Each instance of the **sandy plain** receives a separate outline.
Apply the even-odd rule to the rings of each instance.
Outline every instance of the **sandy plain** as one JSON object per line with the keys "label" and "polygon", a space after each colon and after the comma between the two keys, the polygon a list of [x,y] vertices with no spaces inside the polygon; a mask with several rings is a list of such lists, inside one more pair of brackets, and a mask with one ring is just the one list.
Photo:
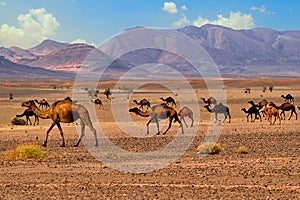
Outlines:
{"label": "sandy plain", "polygon": [[[60,147],[61,139],[57,128],[54,128],[50,134],[47,147],[42,149],[48,153],[48,157],[43,159],[15,160],[5,160],[4,156],[6,152],[22,144],[43,144],[46,132],[52,120],[40,120],[40,124],[35,126],[12,126],[10,122],[15,115],[22,113],[24,109],[20,105],[23,100],[46,98],[51,103],[72,95],[74,83],[70,81],[36,82],[0,82],[0,89],[0,164],[0,199],[297,199],[300,195],[300,119],[283,120],[281,125],[277,124],[270,126],[267,121],[247,122],[245,113],[240,110],[244,107],[249,108],[248,100],[259,101],[263,99],[271,100],[278,104],[283,102],[281,95],[291,93],[295,98],[295,105],[300,105],[300,79],[276,79],[278,80],[267,79],[263,80],[224,80],[224,89],[232,117],[232,123],[226,121],[217,142],[222,146],[223,150],[220,154],[201,157],[197,154],[197,147],[204,139],[211,121],[211,114],[204,109],[200,97],[210,97],[205,83],[201,80],[189,81],[194,91],[186,91],[195,93],[198,100],[191,102],[200,107],[200,119],[196,121],[196,133],[193,137],[191,143],[181,156],[164,167],[145,173],[136,173],[117,170],[93,157],[87,148],[82,144],[77,148],[73,146],[78,138],[77,132],[74,124],[62,124],[65,133],[66,147]],[[165,146],[175,138],[179,126],[175,123],[166,135],[155,136],[156,125],[150,124],[151,135],[146,137],[132,137],[120,129],[114,119],[112,112],[111,102],[102,93],[97,96],[103,101],[104,109],[96,110],[96,116],[107,137],[115,144],[123,149],[133,152],[146,152],[155,150]],[[163,96],[175,96],[174,92],[170,91],[159,83],[154,85],[148,85],[135,91],[128,99],[129,104],[122,100],[118,103],[125,103],[128,108],[135,106],[132,100],[137,99],[148,98],[152,105],[161,102],[159,98]],[[141,126],[145,132],[148,119],[130,114],[135,123]],[[99,83],[99,92],[108,87],[113,89],[115,82],[108,81]],[[249,154],[240,154],[236,152],[239,146],[245,146],[249,149]],[[267,91],[263,93],[262,88],[270,85],[274,86],[273,92]],[[244,93],[246,87],[251,88],[251,94]],[[178,110],[186,102],[180,102],[175,109]],[[9,93],[13,93],[15,99],[9,100]],[[79,92],[86,93],[83,87]],[[179,137],[191,137],[184,134]],[[185,130],[192,129],[184,127]]]}

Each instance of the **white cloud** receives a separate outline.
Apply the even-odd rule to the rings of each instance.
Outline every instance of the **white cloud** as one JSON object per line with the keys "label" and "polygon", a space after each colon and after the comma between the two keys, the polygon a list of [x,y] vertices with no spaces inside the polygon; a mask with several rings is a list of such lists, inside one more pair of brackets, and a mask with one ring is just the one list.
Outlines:
{"label": "white cloud", "polygon": [[229,17],[224,17],[222,14],[218,14],[216,20],[210,20],[206,18],[199,16],[197,20],[193,21],[193,25],[197,26],[199,27],[203,25],[208,24],[220,25],[228,27],[235,29],[250,29],[255,27],[254,21],[251,15],[252,14],[244,14],[238,11],[239,12],[230,12]]}
{"label": "white cloud", "polygon": [[190,20],[188,19],[187,18],[184,14],[182,17],[182,18],[172,24],[173,27],[180,27],[184,25],[190,24]]}
{"label": "white cloud", "polygon": [[23,14],[19,15],[17,19],[19,23],[20,27],[9,26],[8,24],[3,24],[0,28],[0,46],[10,47],[11,46],[16,46],[24,48],[28,48],[42,41],[55,34],[59,26],[59,24],[54,16],[46,11],[44,7],[39,9],[31,9],[28,14]]}
{"label": "white cloud", "polygon": [[0,2],[0,6],[6,6],[6,3],[4,2]]}
{"label": "white cloud", "polygon": [[76,39],[70,42],[71,44],[82,43],[91,45],[95,47],[96,47],[98,46],[94,43],[90,43],[88,42],[84,39],[79,38],[77,39]]}
{"label": "white cloud", "polygon": [[186,7],[188,6],[184,5],[180,7],[182,8],[181,9],[185,11],[189,9]]}
{"label": "white cloud", "polygon": [[252,6],[250,9],[250,10],[255,11],[259,11],[261,13],[265,13],[270,15],[274,14],[274,12],[268,11],[267,10],[265,6],[263,5],[262,5],[259,7]]}
{"label": "white cloud", "polygon": [[164,2],[163,9],[164,11],[174,14],[178,12],[176,5],[174,2]]}

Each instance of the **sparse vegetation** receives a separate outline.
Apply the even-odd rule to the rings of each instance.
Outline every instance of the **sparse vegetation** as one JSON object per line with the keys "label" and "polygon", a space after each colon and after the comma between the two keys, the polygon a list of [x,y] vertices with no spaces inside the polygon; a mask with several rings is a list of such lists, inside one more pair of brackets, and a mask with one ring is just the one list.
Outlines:
{"label": "sparse vegetation", "polygon": [[269,85],[269,91],[272,92],[274,88],[273,85]]}
{"label": "sparse vegetation", "polygon": [[47,153],[42,151],[40,147],[41,146],[29,144],[23,144],[25,145],[21,145],[12,150],[6,152],[4,156],[5,159],[10,160],[31,159],[34,158],[43,158],[47,157]]}
{"label": "sparse vegetation", "polygon": [[200,144],[197,149],[199,151],[196,153],[201,154],[209,154],[211,155],[220,153],[223,149],[222,148],[218,143],[210,142],[205,142],[207,143]]}
{"label": "sparse vegetation", "polygon": [[238,150],[237,151],[238,154],[248,154],[249,153],[248,148],[247,148],[243,146],[239,146]]}
{"label": "sparse vegetation", "polygon": [[111,99],[109,97],[112,93],[111,94],[111,89],[110,88],[106,88],[104,92],[104,95],[106,95],[107,99]]}
{"label": "sparse vegetation", "polygon": [[11,122],[13,126],[14,125],[25,125],[26,123],[26,121],[20,118],[16,117],[14,117]]}

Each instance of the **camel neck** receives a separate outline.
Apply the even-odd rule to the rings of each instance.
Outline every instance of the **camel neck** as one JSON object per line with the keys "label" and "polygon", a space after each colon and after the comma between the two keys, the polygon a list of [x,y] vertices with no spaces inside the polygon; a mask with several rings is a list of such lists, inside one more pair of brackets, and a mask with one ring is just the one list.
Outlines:
{"label": "camel neck", "polygon": [[149,117],[150,116],[150,112],[148,110],[147,112],[139,110],[140,109],[137,109],[136,114],[137,114],[143,117]]}
{"label": "camel neck", "polygon": [[44,111],[45,110],[40,110],[36,105],[34,102],[32,102],[31,107],[32,111],[39,117],[43,119],[47,119],[50,118],[50,108]]}

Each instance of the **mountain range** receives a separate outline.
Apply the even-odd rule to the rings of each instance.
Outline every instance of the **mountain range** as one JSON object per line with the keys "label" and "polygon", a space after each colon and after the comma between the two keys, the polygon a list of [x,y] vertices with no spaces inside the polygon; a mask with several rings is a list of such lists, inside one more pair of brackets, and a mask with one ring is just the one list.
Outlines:
{"label": "mountain range", "polygon": [[[266,28],[257,28],[249,30],[235,30],[221,26],[213,25],[205,25],[201,27],[189,26],[175,30],[186,35],[203,47],[219,69],[222,74],[232,74],[237,75],[248,74],[291,75],[300,74],[300,31],[278,31]],[[111,42],[99,49],[87,44],[71,44],[58,42],[51,40],[46,40],[34,47],[29,49],[22,49],[18,47],[12,47],[8,48],[0,47],[0,75],[1,79],[22,78],[34,78],[38,77],[51,78],[55,77],[73,79],[77,71],[97,72],[105,69],[101,61],[87,58],[91,53],[107,61],[112,58],[106,58],[101,49],[115,48],[113,38]],[[108,70],[106,70],[108,76],[112,78],[116,75],[123,74],[137,66],[142,64],[151,63],[166,64],[175,68],[182,74],[192,76],[194,72],[188,62],[174,54],[157,49],[140,49],[140,50],[132,52],[112,61]],[[141,71],[147,72],[147,67],[141,68],[135,72],[138,77]],[[141,27],[136,27],[146,34],[149,29]],[[160,70],[158,66],[155,70]],[[112,49],[114,52],[118,49]]]}

